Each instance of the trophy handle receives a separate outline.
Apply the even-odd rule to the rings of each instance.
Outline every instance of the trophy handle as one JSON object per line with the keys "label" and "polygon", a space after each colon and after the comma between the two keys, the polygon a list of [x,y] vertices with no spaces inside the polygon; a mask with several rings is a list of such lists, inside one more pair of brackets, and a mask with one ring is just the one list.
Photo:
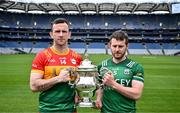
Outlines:
{"label": "trophy handle", "polygon": [[106,67],[101,67],[100,72],[101,75],[102,73],[104,77],[106,73],[111,73],[113,72]]}
{"label": "trophy handle", "polygon": [[104,88],[104,84],[102,83],[102,79],[103,79],[105,75],[106,77],[107,72],[109,74],[113,74],[113,72],[106,67],[101,67],[100,72],[100,73],[97,78],[98,80],[98,85],[97,86],[102,89]]}
{"label": "trophy handle", "polygon": [[69,71],[69,75],[70,79],[68,83],[70,85],[74,86],[79,82],[80,78],[80,77],[77,71],[73,71],[73,69],[71,68],[66,69]]}

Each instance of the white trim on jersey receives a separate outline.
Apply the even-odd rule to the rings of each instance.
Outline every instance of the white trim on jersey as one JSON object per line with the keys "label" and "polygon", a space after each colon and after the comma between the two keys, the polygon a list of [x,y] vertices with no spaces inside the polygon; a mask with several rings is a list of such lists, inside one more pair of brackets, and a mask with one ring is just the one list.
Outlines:
{"label": "white trim on jersey", "polygon": [[144,78],[137,76],[133,76],[133,78],[142,79],[140,80],[144,81]]}
{"label": "white trim on jersey", "polygon": [[102,63],[102,67],[108,66],[106,65],[108,64],[107,61],[109,60],[104,60]]}
{"label": "white trim on jersey", "polygon": [[126,66],[132,68],[135,63],[134,61],[130,61]]}

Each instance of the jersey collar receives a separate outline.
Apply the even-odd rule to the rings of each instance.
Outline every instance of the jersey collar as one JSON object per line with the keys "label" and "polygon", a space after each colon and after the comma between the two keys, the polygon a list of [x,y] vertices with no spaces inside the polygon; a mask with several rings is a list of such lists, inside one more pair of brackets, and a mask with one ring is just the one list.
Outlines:
{"label": "jersey collar", "polygon": [[61,52],[57,50],[56,50],[53,46],[49,48],[53,51],[51,52],[55,52],[53,53],[60,55],[67,55],[69,52],[69,48],[68,48],[65,50]]}

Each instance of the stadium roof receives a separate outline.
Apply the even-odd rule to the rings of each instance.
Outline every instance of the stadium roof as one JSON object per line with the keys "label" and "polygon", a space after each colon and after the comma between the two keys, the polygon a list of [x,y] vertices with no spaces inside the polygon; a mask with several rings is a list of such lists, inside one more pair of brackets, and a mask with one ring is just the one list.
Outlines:
{"label": "stadium roof", "polygon": [[108,14],[113,14],[130,13],[134,14],[135,13],[147,13],[149,14],[158,12],[165,13],[171,13],[171,4],[174,3],[180,3],[180,0],[159,0],[161,1],[155,0],[157,1],[151,0],[145,0],[147,1],[141,0],[135,1],[129,0],[124,0],[124,3],[120,0],[95,0],[97,1],[91,0],[81,0],[77,1],[69,0],[63,0],[59,1],[49,0],[1,0],[0,3],[0,10],[5,11],[10,11],[30,13],[56,13],[69,14],[73,13],[81,14],[85,13],[90,14],[101,14],[99,13]]}

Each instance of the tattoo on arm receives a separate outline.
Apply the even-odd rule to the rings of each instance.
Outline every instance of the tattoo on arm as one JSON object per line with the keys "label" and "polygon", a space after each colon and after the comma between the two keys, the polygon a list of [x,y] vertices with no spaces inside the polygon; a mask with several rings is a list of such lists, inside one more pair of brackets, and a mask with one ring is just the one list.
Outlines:
{"label": "tattoo on arm", "polygon": [[54,77],[48,80],[42,80],[42,79],[39,81],[35,81],[38,83],[36,84],[40,84],[38,85],[37,86],[38,91],[44,91],[52,87],[56,84],[57,84],[57,79]]}

